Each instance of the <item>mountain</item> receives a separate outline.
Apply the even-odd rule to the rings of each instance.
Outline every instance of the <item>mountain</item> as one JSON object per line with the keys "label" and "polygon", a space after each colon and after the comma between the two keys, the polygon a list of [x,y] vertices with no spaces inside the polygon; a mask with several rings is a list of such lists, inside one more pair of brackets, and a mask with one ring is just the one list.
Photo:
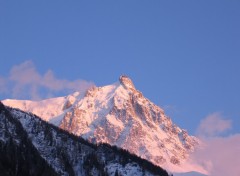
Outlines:
{"label": "mountain", "polygon": [[0,176],[12,176],[16,175],[20,176],[37,175],[42,176],[46,175],[53,176],[57,175],[68,176],[91,176],[105,176],[109,175],[113,176],[118,175],[130,176],[134,175],[139,176],[144,175],[151,176],[155,175],[164,176],[168,176],[167,172],[159,167],[124,150],[105,144],[94,145],[79,137],[75,136],[48,123],[42,120],[35,115],[21,111],[21,110],[5,107],[0,101]]}
{"label": "mountain", "polygon": [[182,129],[173,123],[170,118],[166,116],[163,109],[159,107],[143,96],[141,92],[136,89],[131,79],[126,76],[120,76],[119,81],[111,85],[100,87],[92,87],[85,92],[76,92],[68,96],[37,101],[17,100],[4,100],[3,103],[8,106],[18,108],[24,111],[31,112],[39,116],[44,120],[69,132],[75,135],[80,136],[89,141],[95,143],[107,143],[111,145],[115,145],[152,162],[157,165],[167,169],[173,172],[187,172],[194,171],[205,172],[201,167],[187,162],[189,154],[194,151],[195,147],[199,145],[200,141],[196,137],[188,135],[187,131]]}

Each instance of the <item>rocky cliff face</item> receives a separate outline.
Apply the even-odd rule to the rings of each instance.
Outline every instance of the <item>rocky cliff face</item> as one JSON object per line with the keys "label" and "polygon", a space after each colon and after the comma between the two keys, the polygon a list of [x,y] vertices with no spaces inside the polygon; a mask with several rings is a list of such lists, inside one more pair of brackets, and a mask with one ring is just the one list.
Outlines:
{"label": "rocky cliff face", "polygon": [[118,83],[102,87],[91,87],[88,91],[83,93],[77,92],[69,96],[46,100],[38,102],[34,102],[14,100],[5,100],[4,104],[37,114],[45,120],[69,132],[82,137],[94,143],[106,143],[120,147],[133,153],[158,165],[173,171],[184,170],[183,164],[186,160],[190,152],[192,152],[199,142],[195,137],[188,135],[187,131],[180,128],[172,122],[170,118],[165,115],[164,111],[142,95],[142,93],[136,89],[131,79],[126,76],[121,76]]}

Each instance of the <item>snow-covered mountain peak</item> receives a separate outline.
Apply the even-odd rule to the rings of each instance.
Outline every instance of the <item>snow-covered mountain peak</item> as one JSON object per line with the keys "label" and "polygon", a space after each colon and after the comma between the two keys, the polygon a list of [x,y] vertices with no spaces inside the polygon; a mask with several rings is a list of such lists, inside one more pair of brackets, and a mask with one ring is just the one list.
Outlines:
{"label": "snow-covered mountain peak", "polygon": [[158,165],[173,171],[202,171],[201,169],[191,168],[184,168],[184,163],[189,155],[199,143],[198,139],[192,136],[188,135],[187,131],[182,129],[173,123],[169,117],[167,117],[162,109],[143,96],[141,92],[136,89],[131,79],[126,76],[120,76],[119,82],[109,85],[101,87],[91,87],[85,92],[76,92],[68,96],[39,101],[38,102],[30,101],[9,100],[3,101],[5,105],[21,109],[25,111],[29,111],[39,116],[45,120],[65,130],[82,137],[94,143],[108,143],[125,149]]}

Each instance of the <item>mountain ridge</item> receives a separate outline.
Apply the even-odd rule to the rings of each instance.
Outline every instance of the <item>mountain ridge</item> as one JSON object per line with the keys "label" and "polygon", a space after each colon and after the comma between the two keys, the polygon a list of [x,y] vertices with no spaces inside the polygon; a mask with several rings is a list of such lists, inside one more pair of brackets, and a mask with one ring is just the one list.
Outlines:
{"label": "mountain ridge", "polygon": [[82,137],[94,143],[104,142],[123,148],[135,154],[171,171],[183,172],[190,171],[194,168],[194,171],[204,172],[201,167],[195,166],[191,168],[184,167],[185,162],[189,155],[200,142],[197,138],[188,135],[187,131],[180,128],[172,122],[170,118],[165,115],[164,110],[159,107],[143,96],[141,92],[136,89],[131,79],[126,76],[121,76],[118,83],[102,87],[92,87],[85,92],[76,92],[68,96],[50,99],[37,102],[28,101],[8,100],[3,101],[4,104],[37,114],[45,120],[65,130]]}

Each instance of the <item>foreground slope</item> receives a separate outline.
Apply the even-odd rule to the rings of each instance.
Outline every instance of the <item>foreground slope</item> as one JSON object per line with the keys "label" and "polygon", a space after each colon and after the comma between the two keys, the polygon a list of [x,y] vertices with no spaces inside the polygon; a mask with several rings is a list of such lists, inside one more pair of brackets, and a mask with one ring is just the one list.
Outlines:
{"label": "foreground slope", "polygon": [[107,143],[118,146],[169,170],[177,172],[194,171],[204,172],[199,166],[189,166],[185,167],[185,162],[189,155],[199,143],[197,138],[188,135],[187,131],[180,128],[176,125],[172,123],[171,119],[167,117],[162,109],[143,96],[141,92],[136,89],[131,79],[126,76],[121,76],[118,83],[102,87],[93,87],[85,92],[77,92],[66,97],[62,97],[38,101],[5,100],[3,103],[9,106],[19,108],[25,111],[31,112],[38,115],[47,121],[65,130],[82,137],[94,143]]}
{"label": "foreground slope", "polygon": [[122,175],[153,175],[168,176],[167,172],[145,160],[139,158],[124,151],[111,146],[102,144],[97,146],[89,143],[81,138],[74,136],[43,121],[36,116],[19,110],[6,107],[0,102],[0,175],[8,176],[13,175],[25,176],[30,175],[76,175],[81,176],[88,175],[113,175],[117,174]]}

